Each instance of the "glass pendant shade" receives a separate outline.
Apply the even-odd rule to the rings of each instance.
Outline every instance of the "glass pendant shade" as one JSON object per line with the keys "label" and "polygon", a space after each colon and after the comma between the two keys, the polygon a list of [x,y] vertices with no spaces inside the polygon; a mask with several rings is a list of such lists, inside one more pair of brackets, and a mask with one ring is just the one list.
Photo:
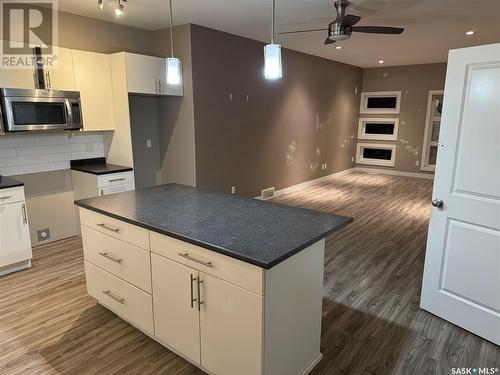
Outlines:
{"label": "glass pendant shade", "polygon": [[182,61],[178,58],[170,57],[172,58],[167,58],[167,83],[170,85],[178,85],[181,83]]}
{"label": "glass pendant shade", "polygon": [[264,74],[265,78],[269,80],[274,80],[282,78],[282,69],[281,50],[281,46],[277,44],[269,44],[264,47],[264,61],[265,59]]}

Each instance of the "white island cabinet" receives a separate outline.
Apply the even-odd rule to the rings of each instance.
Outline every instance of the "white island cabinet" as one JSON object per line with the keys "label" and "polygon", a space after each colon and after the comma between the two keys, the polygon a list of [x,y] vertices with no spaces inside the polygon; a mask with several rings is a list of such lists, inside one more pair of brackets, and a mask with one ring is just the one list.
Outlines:
{"label": "white island cabinet", "polygon": [[321,358],[320,347],[324,245],[324,240],[320,240],[268,269],[135,225],[80,207],[87,286],[88,293],[109,309],[160,343],[210,374],[223,375],[299,375],[309,373]]}

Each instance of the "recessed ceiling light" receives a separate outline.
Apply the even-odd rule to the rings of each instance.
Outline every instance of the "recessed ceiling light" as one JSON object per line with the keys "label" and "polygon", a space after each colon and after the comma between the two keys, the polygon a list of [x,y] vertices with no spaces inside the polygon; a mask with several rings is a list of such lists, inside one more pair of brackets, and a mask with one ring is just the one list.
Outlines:
{"label": "recessed ceiling light", "polygon": [[475,31],[474,30],[470,30],[466,32],[465,33],[466,36],[471,36],[475,34]]}
{"label": "recessed ceiling light", "polygon": [[338,50],[342,49],[344,47],[340,46],[336,46],[335,48]]}
{"label": "recessed ceiling light", "polygon": [[379,60],[378,62],[379,64],[383,64],[384,62],[384,60]]}

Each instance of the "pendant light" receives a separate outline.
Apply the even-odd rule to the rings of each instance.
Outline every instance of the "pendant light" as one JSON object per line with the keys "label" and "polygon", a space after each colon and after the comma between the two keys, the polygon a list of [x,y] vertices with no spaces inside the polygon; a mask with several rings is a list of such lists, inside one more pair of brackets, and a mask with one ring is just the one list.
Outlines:
{"label": "pendant light", "polygon": [[180,85],[181,83],[182,61],[178,58],[174,58],[174,51],[173,28],[173,21],[172,4],[172,0],[169,0],[170,10],[170,39],[171,53],[171,57],[167,58],[167,83],[170,85]]}
{"label": "pendant light", "polygon": [[270,80],[274,80],[282,78],[282,70],[281,47],[280,45],[274,43],[275,31],[275,10],[276,6],[275,1],[277,0],[272,0],[272,9],[271,32],[271,43],[264,47],[264,75],[266,79]]}

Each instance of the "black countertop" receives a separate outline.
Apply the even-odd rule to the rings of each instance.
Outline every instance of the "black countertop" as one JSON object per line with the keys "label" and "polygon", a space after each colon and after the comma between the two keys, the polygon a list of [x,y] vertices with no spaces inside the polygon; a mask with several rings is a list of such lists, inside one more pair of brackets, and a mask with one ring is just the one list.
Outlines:
{"label": "black countertop", "polygon": [[106,163],[105,158],[95,158],[91,159],[71,160],[71,169],[78,171],[92,174],[97,175],[110,174],[130,171],[134,168],[111,164]]}
{"label": "black countertop", "polygon": [[176,184],[169,184],[160,186],[76,201],[77,205],[144,228],[176,238],[229,256],[268,269],[274,266],[305,248],[352,222],[352,218],[319,212],[221,193],[213,192]]}
{"label": "black countertop", "polygon": [[2,176],[0,176],[0,190],[2,189],[11,188],[15,187],[24,186],[24,183],[8,177]]}

